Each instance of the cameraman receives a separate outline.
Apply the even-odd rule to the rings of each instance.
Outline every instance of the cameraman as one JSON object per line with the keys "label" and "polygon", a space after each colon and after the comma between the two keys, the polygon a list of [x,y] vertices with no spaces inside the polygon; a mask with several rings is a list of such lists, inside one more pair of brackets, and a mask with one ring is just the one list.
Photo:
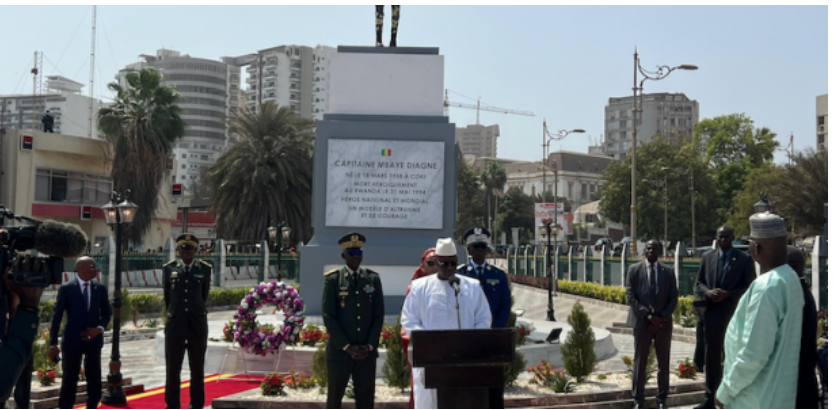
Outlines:
{"label": "cameraman", "polygon": [[[8,304],[10,321],[6,338],[0,344],[0,363],[3,363],[3,370],[0,374],[0,402],[7,401],[23,369],[31,358],[34,341],[38,330],[39,320],[39,303],[44,289],[39,287],[24,287],[16,285],[9,281],[8,268],[4,270],[3,281],[9,300]],[[47,270],[47,266],[42,259],[27,256],[23,257],[19,256],[12,266],[12,273],[23,272],[37,272],[45,274]]]}

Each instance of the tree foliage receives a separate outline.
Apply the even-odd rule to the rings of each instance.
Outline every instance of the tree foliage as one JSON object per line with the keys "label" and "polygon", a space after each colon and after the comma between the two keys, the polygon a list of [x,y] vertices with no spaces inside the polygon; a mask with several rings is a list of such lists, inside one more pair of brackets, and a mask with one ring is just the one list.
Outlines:
{"label": "tree foliage", "polygon": [[774,212],[785,218],[786,222],[797,238],[821,234],[825,223],[823,208],[828,199],[827,194],[827,151],[815,151],[810,149],[795,156],[795,165],[780,166],[770,163],[751,171],[743,182],[742,188],[736,193],[727,223],[734,228],[737,238],[749,234],[749,218],[753,212],[753,205],[760,200],[760,193],[765,192],[770,203],[774,205]]}
{"label": "tree foliage", "polygon": [[125,87],[116,82],[108,84],[108,88],[116,93],[113,105],[98,110],[98,127],[105,140],[111,144],[113,156],[111,174],[114,190],[122,193],[131,190],[130,200],[139,206],[133,223],[129,226],[127,234],[129,239],[140,244],[150,228],[155,213],[159,204],[160,190],[168,175],[167,162],[176,142],[184,136],[186,124],[180,116],[181,111],[177,104],[181,96],[175,89],[164,85],[162,76],[156,68],[149,67],[125,75]]}
{"label": "tree foliage", "polygon": [[795,230],[798,235],[807,236],[823,234],[822,230],[825,223],[824,204],[828,202],[828,184],[827,150],[815,151],[810,149],[795,156],[795,165],[788,165],[785,169],[784,176],[780,178],[775,188],[779,195],[779,202],[773,201],[776,207],[775,212],[786,218],[789,225]]}
{"label": "tree foliage", "polygon": [[[695,195],[696,227],[697,236],[705,236],[720,223],[715,212],[714,200],[716,192],[708,162],[691,143],[684,141],[672,141],[660,135],[656,135],[649,142],[637,148],[637,223],[638,239],[664,238],[664,207],[668,206],[668,234],[671,241],[686,240],[692,237],[692,221],[690,183],[690,169],[692,169]],[[602,215],[610,221],[630,225],[631,183],[631,151],[623,162],[613,162],[604,172],[603,177],[607,182],[602,188],[600,208]],[[664,202],[664,183],[667,187],[668,205]]]}
{"label": "tree foliage", "polygon": [[292,228],[291,242],[308,241],[312,235],[311,217],[312,209],[312,159],[314,135],[313,131],[314,121],[298,117],[288,106],[279,107],[272,102],[266,102],[256,111],[244,110],[232,119],[229,131],[240,134],[240,141],[223,153],[206,176],[211,188],[211,202],[210,211],[217,216],[217,229],[224,237],[250,241],[266,239],[268,226],[286,224]]}
{"label": "tree foliage", "polygon": [[478,176],[472,167],[467,164],[462,155],[458,154],[457,195],[457,221],[455,233],[455,238],[462,238],[463,234],[470,228],[477,225],[484,225],[483,220],[484,214],[483,202],[484,194],[481,188]]}
{"label": "tree foliage", "polygon": [[773,154],[778,144],[776,140],[776,134],[766,127],[756,128],[752,119],[743,114],[730,114],[700,121],[693,129],[697,140],[706,142],[707,152],[711,165],[715,172],[714,177],[718,193],[718,212],[724,220],[730,215],[734,194],[741,189],[748,174],[753,170],[761,167],[773,159]]}
{"label": "tree foliage", "polygon": [[749,218],[754,211],[753,205],[760,200],[760,192],[768,192],[768,201],[781,202],[782,196],[780,192],[776,192],[772,189],[778,185],[778,181],[784,177],[784,170],[783,168],[771,163],[750,172],[743,182],[742,188],[735,195],[726,224],[733,228],[736,237],[739,238],[749,235],[750,231],[749,222]]}
{"label": "tree foliage", "polygon": [[[496,221],[496,216],[498,212],[496,208],[496,193],[504,192],[503,191],[507,181],[507,177],[505,169],[497,162],[492,161],[486,164],[486,168],[480,177],[480,179],[485,191],[485,204],[486,220]],[[496,235],[497,231],[491,234]]]}

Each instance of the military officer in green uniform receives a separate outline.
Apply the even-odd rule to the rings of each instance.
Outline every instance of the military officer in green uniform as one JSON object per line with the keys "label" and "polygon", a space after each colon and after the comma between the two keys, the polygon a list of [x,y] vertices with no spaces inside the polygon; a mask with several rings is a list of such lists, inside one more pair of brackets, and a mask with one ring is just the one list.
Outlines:
{"label": "military officer in green uniform", "polygon": [[326,347],[327,369],[327,409],[340,409],[343,397],[349,380],[353,379],[357,409],[374,409],[375,378],[376,362],[378,355],[377,351],[384,318],[384,308],[383,293],[380,278],[376,272],[360,267],[363,257],[364,236],[356,232],[343,236],[339,241],[346,267],[325,273],[322,301],[323,318],[329,337]]}
{"label": "military officer in green uniform", "polygon": [[208,328],[206,302],[208,298],[211,280],[212,268],[210,264],[194,258],[198,245],[198,240],[193,234],[183,234],[177,238],[177,247],[180,258],[170,261],[163,266],[164,287],[164,300],[167,311],[165,330],[166,379],[165,400],[168,409],[180,409],[180,373],[185,353],[188,352],[191,376],[189,408],[200,409],[204,407],[205,398],[204,377],[204,366],[208,335]]}

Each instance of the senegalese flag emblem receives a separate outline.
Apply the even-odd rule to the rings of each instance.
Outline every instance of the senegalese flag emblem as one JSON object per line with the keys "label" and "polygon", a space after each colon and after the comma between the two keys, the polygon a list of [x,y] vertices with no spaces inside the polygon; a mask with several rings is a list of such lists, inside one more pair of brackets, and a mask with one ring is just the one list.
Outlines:
{"label": "senegalese flag emblem", "polygon": [[390,149],[382,149],[381,152],[381,156],[386,157],[390,157],[392,154],[392,150]]}

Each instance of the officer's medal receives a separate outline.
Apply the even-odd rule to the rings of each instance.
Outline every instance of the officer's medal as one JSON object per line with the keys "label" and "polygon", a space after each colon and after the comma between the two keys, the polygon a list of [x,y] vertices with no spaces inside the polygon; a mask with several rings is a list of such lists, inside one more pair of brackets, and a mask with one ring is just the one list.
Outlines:
{"label": "officer's medal", "polygon": [[346,302],[345,300],[349,293],[348,290],[348,285],[344,279],[345,274],[344,276],[340,274],[339,281],[340,279],[340,290],[339,295],[341,299],[340,305],[343,310],[346,306]]}

